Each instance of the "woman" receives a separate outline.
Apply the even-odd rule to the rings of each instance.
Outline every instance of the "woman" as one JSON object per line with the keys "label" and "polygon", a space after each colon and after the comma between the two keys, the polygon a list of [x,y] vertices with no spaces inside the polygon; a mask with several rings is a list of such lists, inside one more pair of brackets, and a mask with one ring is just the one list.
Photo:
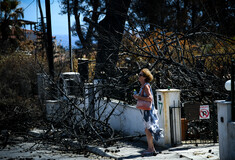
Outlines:
{"label": "woman", "polygon": [[154,99],[151,87],[149,83],[150,82],[153,80],[153,77],[150,71],[146,68],[143,68],[139,74],[139,81],[141,85],[141,87],[139,93],[139,94],[134,95],[134,98],[138,100],[141,100],[148,101],[152,102],[151,110],[140,110],[142,111],[144,123],[146,136],[147,137],[148,149],[142,153],[143,155],[150,154],[155,154],[156,151],[154,146],[153,139],[157,140],[161,137],[160,136],[162,137],[161,133],[162,129],[160,129],[158,123],[158,119],[156,111],[154,104]]}

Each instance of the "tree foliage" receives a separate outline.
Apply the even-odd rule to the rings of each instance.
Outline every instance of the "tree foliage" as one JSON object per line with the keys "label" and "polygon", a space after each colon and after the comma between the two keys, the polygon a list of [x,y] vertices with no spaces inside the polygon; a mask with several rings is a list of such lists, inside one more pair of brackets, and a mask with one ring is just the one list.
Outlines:
{"label": "tree foliage", "polygon": [[173,31],[184,32],[191,32],[191,30],[198,31],[201,26],[203,26],[205,30],[208,30],[212,32],[215,32],[229,36],[234,36],[235,34],[234,30],[235,24],[235,8],[234,10],[235,3],[234,1],[220,0],[213,1],[211,0],[195,1],[197,0],[162,0],[158,1],[150,0],[134,0],[132,4],[131,11],[131,15],[138,19],[137,24],[141,21],[148,25],[148,29],[152,31],[157,28],[161,27],[162,28],[167,28]]}
{"label": "tree foliage", "polygon": [[[75,19],[75,25],[74,23],[72,27],[73,35],[74,35],[79,37],[80,41],[75,43],[79,46],[82,46],[83,48],[89,50],[92,46],[94,40],[95,42],[94,34],[95,36],[95,28],[94,24],[97,24],[98,22],[103,16],[106,10],[106,1],[104,0],[72,0],[74,1],[68,0],[61,0],[61,14],[67,14],[68,10],[68,1],[71,14],[74,15]],[[90,19],[93,23],[93,24],[86,22],[81,18],[86,17]]]}
{"label": "tree foliage", "polygon": [[[4,45],[1,45],[1,49],[5,52],[6,47],[10,48],[9,45],[14,48],[17,43],[17,40],[22,38],[22,32],[20,28],[21,27],[21,23],[17,20],[20,18],[24,16],[22,8],[18,8],[20,1],[16,0],[4,0],[0,2],[0,42]],[[13,45],[13,46],[10,45],[14,44]]]}

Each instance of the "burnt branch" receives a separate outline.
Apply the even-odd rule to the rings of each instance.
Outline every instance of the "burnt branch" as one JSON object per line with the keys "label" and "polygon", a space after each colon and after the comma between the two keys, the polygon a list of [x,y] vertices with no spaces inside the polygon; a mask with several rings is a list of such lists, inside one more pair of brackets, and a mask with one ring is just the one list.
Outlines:
{"label": "burnt branch", "polygon": [[[94,144],[107,146],[118,140],[129,138],[133,138],[127,136],[121,137],[109,124],[111,118],[115,116],[119,116],[125,112],[125,108],[120,111],[120,105],[135,105],[135,101],[132,96],[133,89],[139,89],[139,85],[137,79],[137,75],[142,68],[149,68],[155,77],[152,83],[153,90],[163,88],[176,88],[181,90],[181,102],[193,101],[197,101],[203,104],[211,104],[218,99],[225,99],[228,95],[224,88],[225,81],[230,78],[230,71],[231,59],[234,58],[234,41],[221,35],[210,32],[202,28],[198,28],[197,32],[187,33],[180,33],[160,28],[151,32],[146,30],[146,25],[143,24],[140,30],[130,23],[130,17],[128,20],[129,24],[124,29],[124,34],[117,31],[111,32],[104,27],[100,26],[95,22],[87,20],[94,28],[99,29],[103,34],[96,35],[106,43],[93,52],[99,59],[98,63],[93,60],[88,60],[87,63],[89,70],[87,80],[76,80],[74,76],[72,81],[67,77],[63,76],[62,69],[55,73],[56,78],[52,80],[46,73],[42,71],[45,79],[49,85],[44,87],[45,95],[49,94],[58,105],[58,107],[47,121],[49,125],[44,134],[43,139],[51,142],[62,144],[68,148],[76,145],[78,148],[83,149],[90,144]],[[105,69],[101,66],[102,70],[96,70],[94,69],[107,62]],[[95,72],[99,72],[99,79],[94,79]],[[80,73],[77,78],[82,79],[82,73]],[[100,56],[105,50],[105,57]],[[53,88],[48,93],[46,88]],[[78,66],[85,63],[79,61]],[[141,135],[137,134],[132,137],[138,137]],[[123,39],[120,41],[120,34]],[[119,56],[114,58],[113,56]]]}

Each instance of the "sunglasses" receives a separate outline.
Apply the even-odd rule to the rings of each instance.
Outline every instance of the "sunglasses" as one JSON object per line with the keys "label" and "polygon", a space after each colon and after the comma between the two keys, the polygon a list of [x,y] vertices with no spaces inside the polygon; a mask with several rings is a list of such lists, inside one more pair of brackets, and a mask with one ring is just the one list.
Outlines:
{"label": "sunglasses", "polygon": [[144,76],[144,74],[139,74],[139,78],[141,76]]}

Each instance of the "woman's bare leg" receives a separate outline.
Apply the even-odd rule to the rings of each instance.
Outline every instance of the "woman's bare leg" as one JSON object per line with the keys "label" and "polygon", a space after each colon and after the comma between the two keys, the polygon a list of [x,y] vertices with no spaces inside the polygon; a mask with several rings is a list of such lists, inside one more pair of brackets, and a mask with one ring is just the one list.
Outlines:
{"label": "woman's bare leg", "polygon": [[145,129],[145,131],[147,139],[148,147],[148,151],[152,152],[156,152],[155,151],[153,140],[153,137],[151,133],[148,129]]}

